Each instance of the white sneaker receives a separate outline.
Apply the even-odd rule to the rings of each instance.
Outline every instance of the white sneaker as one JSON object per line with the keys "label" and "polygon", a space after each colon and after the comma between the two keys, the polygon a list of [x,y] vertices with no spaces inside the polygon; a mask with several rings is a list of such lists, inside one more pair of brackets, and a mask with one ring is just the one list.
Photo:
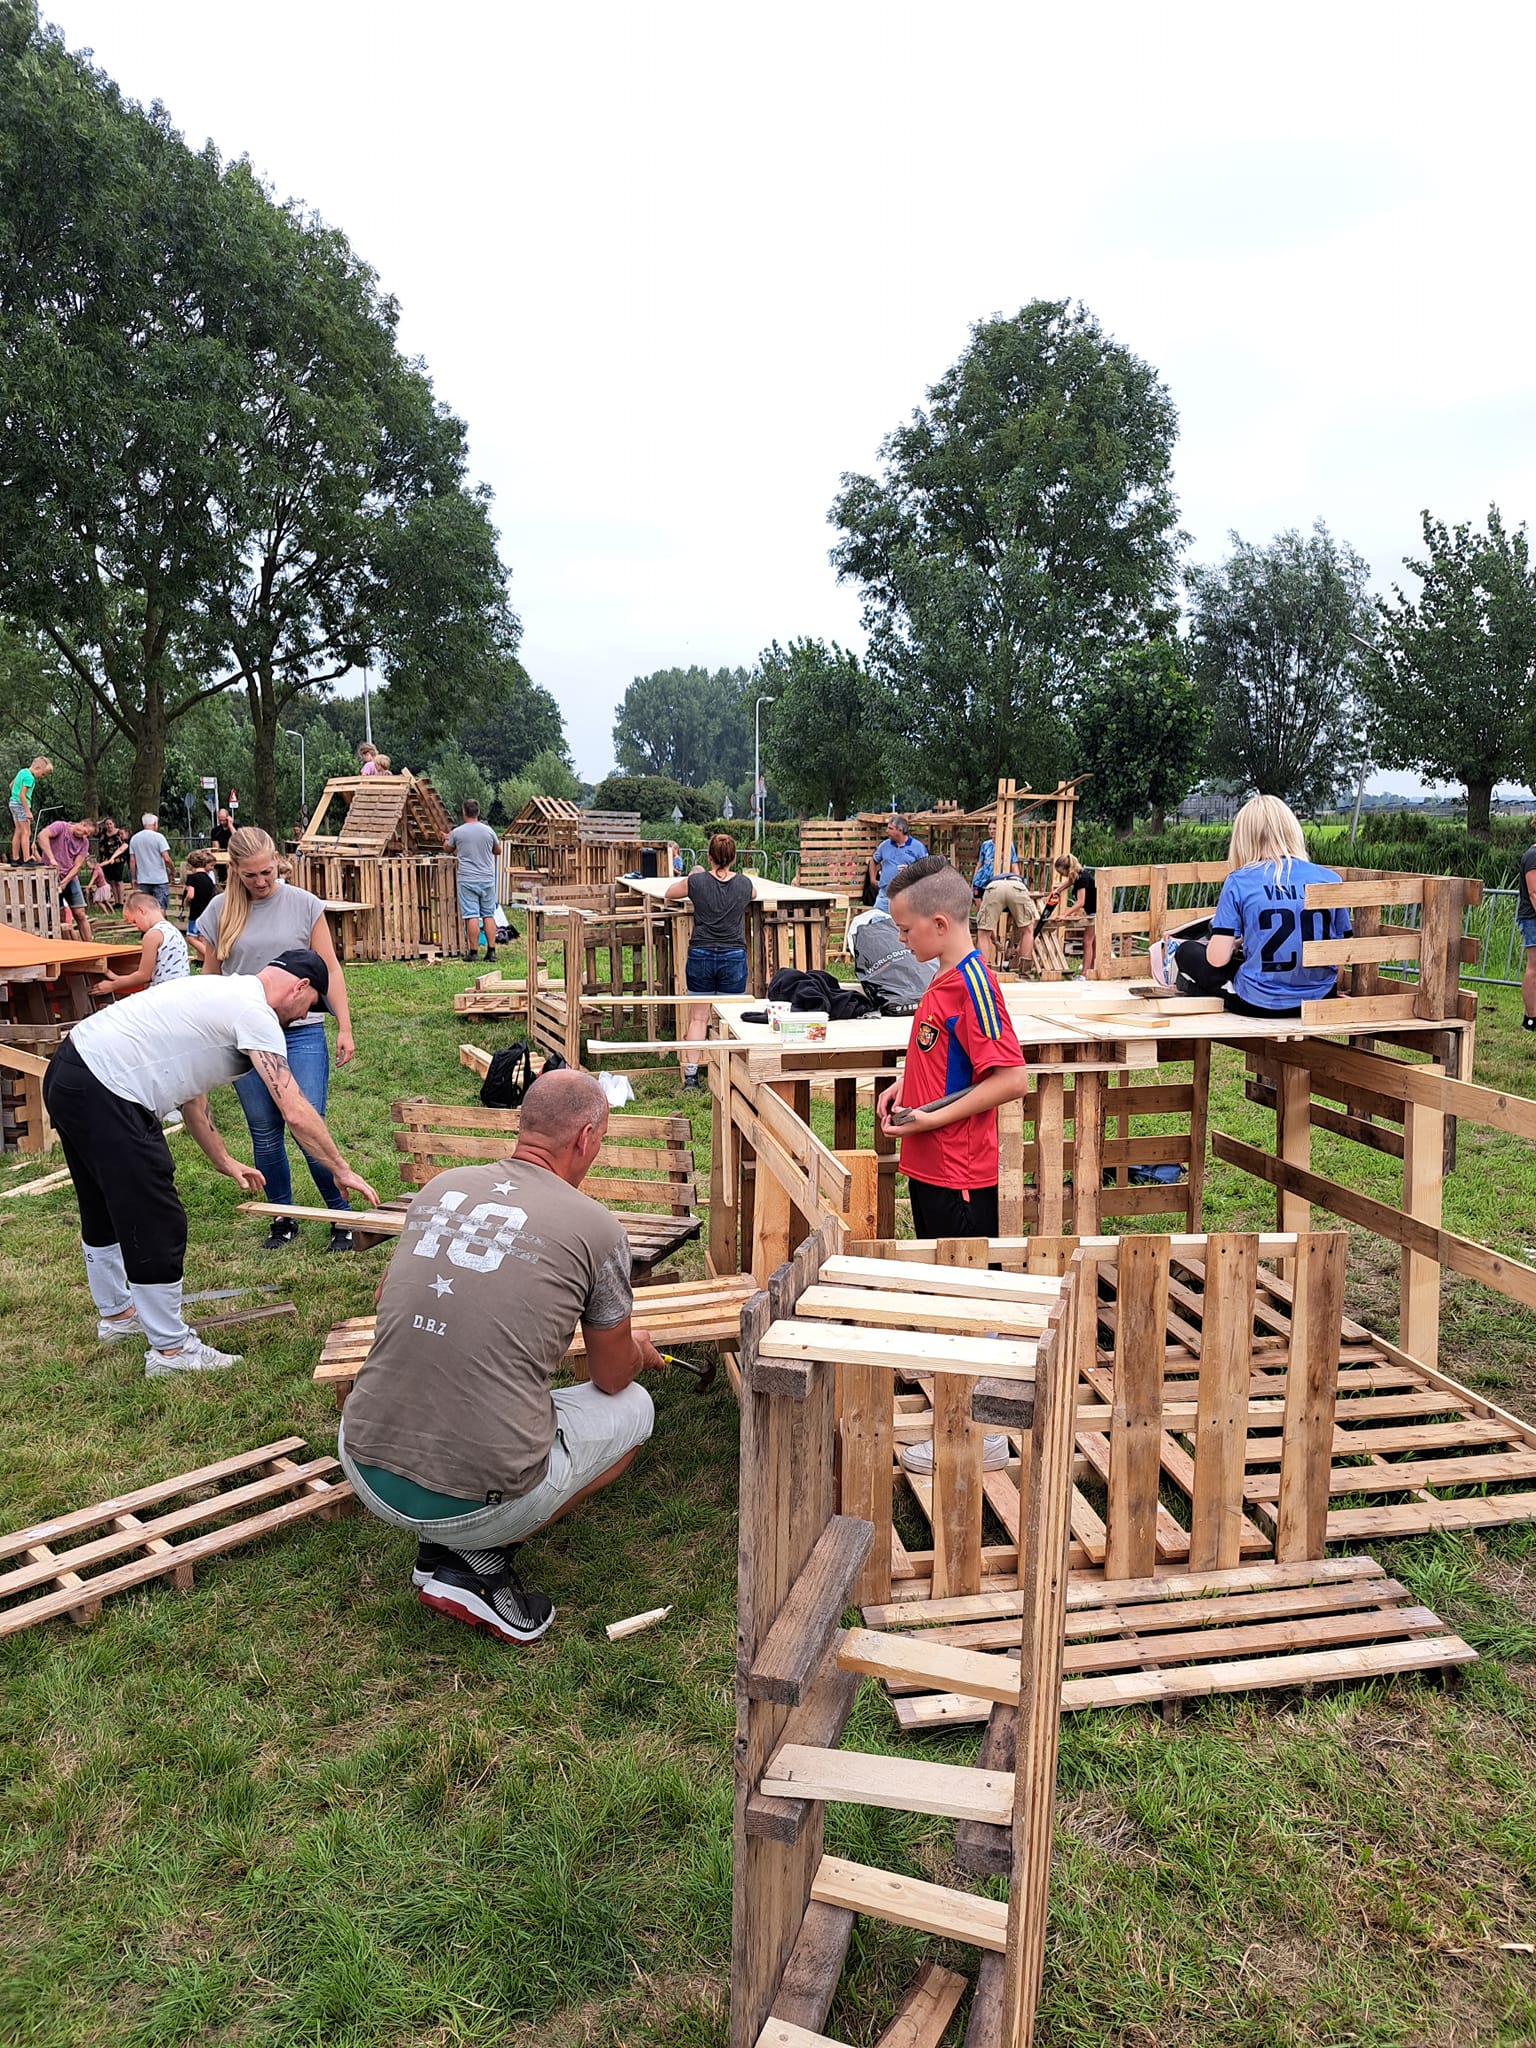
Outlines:
{"label": "white sneaker", "polygon": [[110,1343],[126,1338],[147,1335],[135,1308],[129,1315],[119,1318],[100,1317],[98,1321],[97,1332],[98,1343]]}
{"label": "white sneaker", "polygon": [[[920,1475],[932,1473],[934,1464],[933,1444],[931,1438],[901,1446],[900,1456],[903,1467]],[[1002,1435],[989,1434],[984,1438],[983,1457],[983,1470],[1003,1469],[1009,1463],[1011,1455],[1008,1439]]]}
{"label": "white sneaker", "polygon": [[152,1349],[146,1352],[145,1377],[154,1377],[178,1373],[222,1370],[242,1361],[241,1355],[223,1353],[200,1339],[194,1334],[180,1350],[168,1354]]}

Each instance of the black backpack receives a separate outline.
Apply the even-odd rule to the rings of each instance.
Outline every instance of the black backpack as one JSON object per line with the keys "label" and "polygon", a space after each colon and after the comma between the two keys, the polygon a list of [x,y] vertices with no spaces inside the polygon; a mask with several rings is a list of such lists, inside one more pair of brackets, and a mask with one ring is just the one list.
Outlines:
{"label": "black backpack", "polygon": [[524,1041],[516,1041],[512,1045],[494,1052],[484,1078],[480,1095],[481,1105],[495,1109],[518,1109],[534,1077],[530,1048]]}

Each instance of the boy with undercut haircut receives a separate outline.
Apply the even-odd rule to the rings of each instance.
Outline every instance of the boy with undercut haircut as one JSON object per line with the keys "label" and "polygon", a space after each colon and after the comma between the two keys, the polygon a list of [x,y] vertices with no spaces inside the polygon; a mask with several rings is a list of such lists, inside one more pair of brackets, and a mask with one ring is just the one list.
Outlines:
{"label": "boy with undercut haircut", "polygon": [[940,968],[915,1011],[902,1078],[881,1094],[877,1107],[884,1131],[901,1139],[900,1166],[908,1178],[915,1236],[925,1238],[998,1235],[998,1105],[1024,1096],[1027,1080],[1022,1052],[996,980],[971,944],[971,883],[944,858],[933,856],[912,863],[893,876],[888,889],[890,912],[904,943],[919,961],[937,960]]}

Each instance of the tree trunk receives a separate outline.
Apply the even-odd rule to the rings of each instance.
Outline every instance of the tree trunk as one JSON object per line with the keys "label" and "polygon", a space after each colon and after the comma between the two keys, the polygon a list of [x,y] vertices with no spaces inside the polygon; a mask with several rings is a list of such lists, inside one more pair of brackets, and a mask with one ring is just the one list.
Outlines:
{"label": "tree trunk", "polygon": [[101,815],[98,760],[88,752],[82,762],[82,800],[83,816],[92,819],[99,819]]}
{"label": "tree trunk", "polygon": [[1469,781],[1466,785],[1467,813],[1467,829],[1469,836],[1486,839],[1490,834],[1491,781]]}
{"label": "tree trunk", "polygon": [[1149,822],[1149,832],[1154,836],[1161,836],[1167,829],[1167,816],[1165,811],[1155,805],[1151,812]]}
{"label": "tree trunk", "polygon": [[146,701],[132,732],[134,756],[129,786],[129,827],[136,832],[144,812],[159,814],[165,763],[168,727],[163,697],[157,690],[146,690]]}
{"label": "tree trunk", "polygon": [[275,758],[279,713],[270,687],[257,675],[248,678],[247,691],[252,724],[253,774],[252,798],[254,813],[251,821],[261,825],[277,840],[279,835]]}

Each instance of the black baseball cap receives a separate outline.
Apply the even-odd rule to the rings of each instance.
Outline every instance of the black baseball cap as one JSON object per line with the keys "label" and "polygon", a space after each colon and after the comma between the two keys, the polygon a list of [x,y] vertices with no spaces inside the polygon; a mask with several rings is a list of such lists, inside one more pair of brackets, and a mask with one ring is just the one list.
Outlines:
{"label": "black baseball cap", "polygon": [[328,995],[329,969],[324,959],[309,948],[294,948],[283,952],[268,964],[307,982],[313,987],[320,1002],[328,1010],[332,1010]]}

